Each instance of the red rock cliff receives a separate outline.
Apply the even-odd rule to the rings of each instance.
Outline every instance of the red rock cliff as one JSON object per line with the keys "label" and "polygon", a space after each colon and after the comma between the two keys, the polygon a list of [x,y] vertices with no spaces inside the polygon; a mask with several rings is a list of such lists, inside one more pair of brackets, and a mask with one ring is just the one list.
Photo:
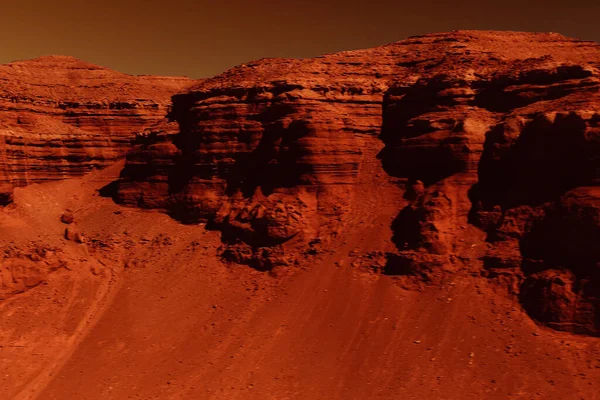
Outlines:
{"label": "red rock cliff", "polygon": [[9,201],[11,185],[21,186],[31,183],[64,178],[81,174],[93,168],[101,167],[124,155],[136,133],[162,119],[166,113],[172,95],[191,83],[187,78],[176,78],[126,75],[69,57],[50,56],[0,66],[0,179],[3,202]]}
{"label": "red rock cliff", "polygon": [[[482,272],[492,277],[506,277],[533,317],[563,329],[600,333],[598,295],[598,262],[597,190],[600,152],[598,148],[600,45],[551,34],[539,34],[466,31],[423,36],[368,50],[345,52],[304,60],[265,59],[242,65],[174,97],[170,118],[178,124],[153,131],[129,153],[116,198],[123,204],[164,209],[185,222],[206,221],[223,232],[225,258],[263,268],[296,263],[302,251],[331,233],[343,216],[352,214],[351,199],[375,196],[378,189],[371,161],[378,157],[386,173],[407,184],[406,201],[398,203],[400,211],[392,226],[397,252],[385,269],[389,273],[416,274],[428,279],[485,261]],[[465,236],[478,237],[474,225],[486,234],[485,242],[465,246]],[[561,242],[564,250],[549,250]]]}

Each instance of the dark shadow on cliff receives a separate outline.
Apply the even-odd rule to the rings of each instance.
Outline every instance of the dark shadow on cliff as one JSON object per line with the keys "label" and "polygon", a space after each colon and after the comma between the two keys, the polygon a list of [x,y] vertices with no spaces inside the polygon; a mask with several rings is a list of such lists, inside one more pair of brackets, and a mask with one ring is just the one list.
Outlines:
{"label": "dark shadow on cliff", "polygon": [[239,191],[246,197],[251,197],[259,186],[263,194],[268,195],[272,193],[278,188],[289,188],[302,184],[302,176],[312,171],[310,165],[302,162],[301,158],[309,153],[300,139],[309,136],[312,132],[307,121],[292,121],[289,126],[284,128],[279,121],[267,123],[256,147],[251,152],[241,152],[234,156],[236,162],[226,174],[227,185],[226,194],[231,195]]}
{"label": "dark shadow on cliff", "polygon": [[118,195],[119,185],[119,180],[118,180],[111,182],[100,189],[99,188],[98,192],[101,197],[110,198],[114,200],[112,201],[115,201]]}
{"label": "dark shadow on cliff", "polygon": [[479,182],[472,192],[471,197],[475,204],[487,210],[497,205],[504,209],[525,205],[536,206],[556,199],[562,194],[573,188],[593,182],[595,169],[591,152],[595,151],[586,140],[586,123],[574,114],[558,115],[553,123],[540,116],[525,126],[513,146],[507,148],[497,147],[497,143],[503,143],[506,127],[501,124],[492,129],[487,135],[482,156],[478,168]]}

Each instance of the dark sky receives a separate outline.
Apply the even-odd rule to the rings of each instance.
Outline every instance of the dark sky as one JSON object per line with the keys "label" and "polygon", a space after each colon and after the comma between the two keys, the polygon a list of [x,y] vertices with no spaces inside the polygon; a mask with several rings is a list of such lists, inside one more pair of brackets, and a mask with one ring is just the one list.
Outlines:
{"label": "dark sky", "polygon": [[460,29],[489,29],[557,32],[582,39],[600,41],[600,0],[544,0],[459,0],[453,1],[413,0],[409,2],[398,0],[245,0],[54,0],[3,0],[0,9],[0,63],[52,54],[69,55],[132,74],[184,75],[195,78],[211,76],[238,64],[262,57],[306,57],[337,51],[371,47],[400,40],[412,35]]}

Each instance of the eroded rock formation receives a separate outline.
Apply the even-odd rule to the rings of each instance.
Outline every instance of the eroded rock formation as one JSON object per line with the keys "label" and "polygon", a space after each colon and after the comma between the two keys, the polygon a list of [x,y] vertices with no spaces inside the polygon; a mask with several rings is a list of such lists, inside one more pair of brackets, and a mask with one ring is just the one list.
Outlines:
{"label": "eroded rock formation", "polygon": [[57,270],[71,268],[75,265],[76,261],[67,257],[58,249],[42,245],[35,243],[30,248],[24,249],[13,247],[5,248],[0,256],[0,300],[2,300],[16,294],[24,292],[44,282],[49,274]]}
{"label": "eroded rock formation", "polygon": [[69,57],[50,56],[0,66],[0,186],[0,204],[10,203],[11,187],[80,175],[92,169],[105,166],[126,153],[136,133],[161,120],[167,112],[171,95],[189,85],[191,81],[186,78],[175,78],[127,75]]}
{"label": "eroded rock formation", "polygon": [[[204,222],[222,231],[224,258],[264,269],[295,263],[304,251],[334,231],[352,211],[352,199],[374,195],[377,185],[358,185],[376,152],[386,173],[406,183],[408,190],[392,227],[398,252],[379,271],[413,273],[429,279],[475,265],[481,259],[489,276],[504,276],[533,318],[570,330],[599,333],[597,294],[597,245],[598,128],[600,45],[567,38],[560,35],[463,31],[422,36],[374,49],[339,53],[306,60],[265,59],[239,66],[174,97],[170,120],[144,135],[129,153],[115,197],[122,204],[165,210],[184,222]],[[564,232],[586,232],[583,236]]]}
{"label": "eroded rock formation", "polygon": [[484,258],[484,266],[492,275],[502,274],[514,277],[524,307],[535,318],[563,330],[598,334],[600,327],[600,303],[598,298],[600,255],[597,248],[600,241],[600,193],[598,186],[600,132],[598,122],[600,111],[597,93],[581,93],[556,105],[557,112],[550,113],[536,110],[525,110],[534,113],[522,115],[517,121],[510,118],[490,131],[480,165],[479,181],[472,191],[474,206],[472,212],[473,223],[485,229],[492,246]]}

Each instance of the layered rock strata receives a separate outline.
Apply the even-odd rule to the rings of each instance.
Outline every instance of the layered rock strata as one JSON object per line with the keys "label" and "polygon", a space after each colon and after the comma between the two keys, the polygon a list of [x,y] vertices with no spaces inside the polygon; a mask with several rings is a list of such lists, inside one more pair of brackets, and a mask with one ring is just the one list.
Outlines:
{"label": "layered rock strata", "polygon": [[[356,185],[361,176],[368,173],[365,160],[377,152],[386,173],[407,183],[406,200],[392,226],[397,250],[393,264],[379,269],[393,273],[417,273],[428,280],[463,267],[471,268],[480,257],[489,276],[506,276],[531,316],[566,330],[599,331],[595,275],[598,259],[593,242],[558,232],[584,230],[587,238],[596,238],[594,229],[598,178],[598,104],[600,45],[551,34],[462,31],[417,37],[378,48],[333,54],[306,60],[265,59],[242,65],[174,97],[170,119],[176,126],[165,124],[144,136],[129,153],[116,196],[122,204],[161,209],[186,222],[205,222],[222,231],[224,258],[264,269],[295,263],[304,251],[333,231],[344,217],[352,214],[352,199],[373,195],[378,186]],[[558,238],[567,241],[565,252],[539,252]],[[562,292],[554,287],[560,274]]]}
{"label": "layered rock strata", "polygon": [[172,95],[191,83],[187,78],[176,78],[126,75],[69,57],[50,56],[0,66],[0,203],[5,204],[10,201],[11,187],[80,175],[92,169],[105,166],[125,154],[137,132],[160,121],[167,112]]}

